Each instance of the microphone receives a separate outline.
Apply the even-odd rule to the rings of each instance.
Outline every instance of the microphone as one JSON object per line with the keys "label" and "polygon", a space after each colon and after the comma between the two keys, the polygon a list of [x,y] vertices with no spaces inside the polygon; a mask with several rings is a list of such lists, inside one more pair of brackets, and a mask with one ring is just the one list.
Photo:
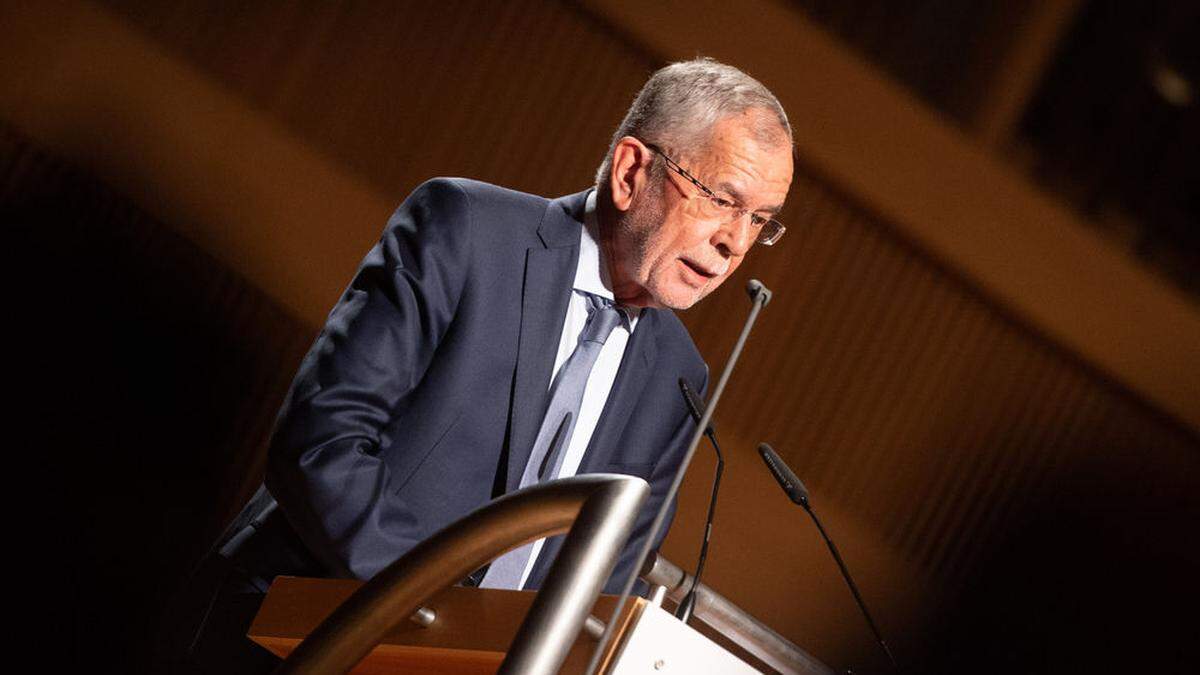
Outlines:
{"label": "microphone", "polygon": [[600,662],[613,639],[617,626],[616,617],[620,617],[641,569],[648,558],[655,541],[666,520],[670,506],[677,495],[680,485],[712,416],[760,312],[770,298],[770,291],[758,280],[746,288],[751,297],[751,308],[740,333],[712,392],[709,404],[705,410],[676,471],[641,545],[603,632],[597,642],[585,671],[585,675],[593,675],[598,671]]}
{"label": "microphone", "polygon": [[868,610],[855,583],[836,546],[811,507],[808,491],[794,473],[771,447],[765,443],[760,443],[758,450],[769,470],[788,496],[790,500],[804,508],[816,525],[836,562],[875,638],[894,668],[898,668],[898,664]]}
{"label": "microphone", "polygon": [[793,503],[801,506],[807,510],[810,510],[809,494],[805,486],[794,473],[768,444],[760,443],[758,450],[769,470]]}
{"label": "microphone", "polygon": [[766,306],[772,298],[772,292],[760,281],[756,279],[752,279],[747,282],[746,290],[752,301],[756,301],[761,295],[762,299],[762,306]]}
{"label": "microphone", "polygon": [[[690,588],[677,609],[676,617],[686,625],[694,609],[697,589],[707,557],[719,488],[724,469],[724,459],[716,439],[713,425],[710,420],[704,431],[714,449],[717,457],[717,463],[699,558]],[[701,423],[702,415],[698,397],[685,379],[680,377],[679,386],[692,417],[697,424]]]}
{"label": "microphone", "polygon": [[[686,379],[682,377],[677,380],[687,406],[691,415],[696,423],[701,422],[703,406],[700,397],[691,387]],[[715,434],[715,428],[711,418],[705,428],[705,435],[709,436],[715,445],[715,441],[712,436]]]}

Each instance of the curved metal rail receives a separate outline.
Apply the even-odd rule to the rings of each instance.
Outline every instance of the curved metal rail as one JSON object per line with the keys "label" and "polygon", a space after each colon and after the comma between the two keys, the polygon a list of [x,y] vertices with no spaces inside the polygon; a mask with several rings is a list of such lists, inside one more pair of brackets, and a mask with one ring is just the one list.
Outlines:
{"label": "curved metal rail", "polygon": [[559,669],[616,561],[650,488],[642,478],[612,474],[589,474],[543,483],[503,496],[446,527],[405,554],[362,586],[304,639],[275,672],[286,675],[345,673],[371,651],[390,630],[410,617],[422,602],[510,549],[570,529],[559,554],[516,635],[498,673],[551,674]]}

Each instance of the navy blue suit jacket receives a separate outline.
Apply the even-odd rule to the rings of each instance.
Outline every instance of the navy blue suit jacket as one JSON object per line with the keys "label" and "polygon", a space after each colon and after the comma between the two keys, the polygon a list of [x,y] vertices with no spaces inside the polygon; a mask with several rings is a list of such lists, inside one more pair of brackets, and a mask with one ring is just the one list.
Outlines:
{"label": "navy blue suit jacket", "polygon": [[[504,493],[516,489],[547,404],[550,377],[576,269],[586,192],[551,200],[464,179],[434,179],[420,186],[393,214],[378,244],[369,252],[302,364],[280,414],[269,452],[267,486],[301,542],[331,575],[368,578],[435,531]],[[708,372],[686,330],[671,311],[650,309],[642,313],[579,471],[627,473],[645,478],[653,489],[606,590],[616,591],[661,504],[694,427],[677,386],[681,376],[703,390]],[[543,551],[526,587],[538,587],[558,547],[553,541]]]}

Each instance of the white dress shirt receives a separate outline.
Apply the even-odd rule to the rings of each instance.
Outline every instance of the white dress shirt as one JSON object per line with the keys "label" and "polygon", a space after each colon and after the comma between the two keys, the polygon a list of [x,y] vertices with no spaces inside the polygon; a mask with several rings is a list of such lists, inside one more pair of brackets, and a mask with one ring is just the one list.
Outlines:
{"label": "white dress shirt", "polygon": [[[568,477],[576,474],[604,407],[620,366],[626,346],[638,319],[638,308],[621,308],[624,319],[613,331],[603,346],[586,383],[581,406],[574,430],[564,456],[559,477]],[[573,285],[574,292],[568,306],[551,378],[551,383],[561,367],[575,349],[588,317],[586,293],[614,300],[604,254],[599,244],[598,220],[596,214],[596,193],[594,189],[587,197],[576,273]],[[521,579],[520,587],[524,586],[539,556],[544,539],[535,542]]]}

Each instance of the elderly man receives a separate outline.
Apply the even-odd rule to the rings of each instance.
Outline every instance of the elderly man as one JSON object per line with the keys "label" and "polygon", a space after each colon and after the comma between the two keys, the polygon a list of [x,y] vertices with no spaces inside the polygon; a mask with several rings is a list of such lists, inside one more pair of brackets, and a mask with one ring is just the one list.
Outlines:
{"label": "elderly man", "polygon": [[[229,529],[207,565],[221,590],[211,604],[234,639],[243,634],[251,612],[275,574],[369,578],[430,534],[500,495],[543,480],[590,472],[640,475],[651,484],[651,495],[606,590],[615,591],[629,571],[686,448],[692,424],[676,383],[681,376],[703,390],[708,370],[672,309],[686,309],[725,282],[755,243],[774,244],[785,230],[774,218],[783,205],[792,177],[791,131],[781,105],[765,87],[735,68],[705,59],[669,65],[652,75],[616,132],[591,190],[552,200],[463,179],[436,179],[423,184],[401,205],[364,261],[299,370],[271,442],[266,484]],[[467,581],[487,588],[538,588],[557,549],[552,539],[509,552]],[[193,632],[195,649],[219,652],[222,627]]]}

